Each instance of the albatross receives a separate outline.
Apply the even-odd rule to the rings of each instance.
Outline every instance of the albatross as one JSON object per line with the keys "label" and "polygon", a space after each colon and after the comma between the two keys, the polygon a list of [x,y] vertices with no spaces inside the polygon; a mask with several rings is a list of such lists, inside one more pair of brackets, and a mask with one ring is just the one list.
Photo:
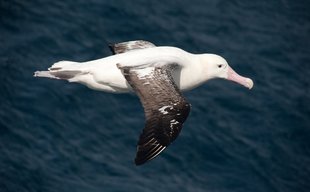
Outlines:
{"label": "albatross", "polygon": [[193,54],[176,47],[166,46],[156,46],[152,43],[146,41],[138,40],[109,45],[113,55],[101,59],[84,62],[61,61],[54,64],[46,71],[35,71],[34,77],[43,77],[66,80],[70,82],[75,82],[83,84],[92,89],[108,92],[119,93],[135,92],[139,98],[143,106],[146,120],[144,128],[139,138],[135,161],[135,165],[141,165],[151,160],[157,156],[177,138],[182,128],[183,124],[189,115],[191,106],[181,93],[183,91],[190,90],[202,84],[211,79],[218,78],[226,79],[240,84],[250,89],[253,87],[253,81],[249,78],[238,75],[228,64],[224,58],[215,54]]}

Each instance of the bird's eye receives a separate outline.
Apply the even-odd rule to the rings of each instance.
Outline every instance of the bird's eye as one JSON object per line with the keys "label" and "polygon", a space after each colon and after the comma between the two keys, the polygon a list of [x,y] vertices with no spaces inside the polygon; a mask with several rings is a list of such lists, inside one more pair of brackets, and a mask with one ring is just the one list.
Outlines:
{"label": "bird's eye", "polygon": [[219,63],[218,68],[222,68],[223,66],[223,64],[220,64]]}

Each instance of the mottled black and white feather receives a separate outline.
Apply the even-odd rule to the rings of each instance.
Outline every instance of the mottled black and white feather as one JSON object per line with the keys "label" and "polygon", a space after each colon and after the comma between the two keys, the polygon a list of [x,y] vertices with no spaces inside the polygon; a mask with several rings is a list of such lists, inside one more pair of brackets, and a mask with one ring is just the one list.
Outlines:
{"label": "mottled black and white feather", "polygon": [[144,109],[146,120],[145,127],[142,132],[139,139],[135,161],[136,165],[140,165],[152,159],[158,155],[172,142],[176,139],[180,132],[183,124],[188,116],[190,111],[190,105],[181,94],[174,82],[171,73],[173,69],[173,65],[164,65],[160,67],[148,67],[144,68],[124,67],[117,65],[122,70],[123,74],[128,82],[139,97]]}
{"label": "mottled black and white feather", "polygon": [[131,41],[125,42],[114,44],[109,44],[109,47],[113,54],[118,54],[123,53],[134,50],[139,49],[143,49],[147,48],[156,47],[153,43],[147,41],[141,40],[137,40],[135,41]]}

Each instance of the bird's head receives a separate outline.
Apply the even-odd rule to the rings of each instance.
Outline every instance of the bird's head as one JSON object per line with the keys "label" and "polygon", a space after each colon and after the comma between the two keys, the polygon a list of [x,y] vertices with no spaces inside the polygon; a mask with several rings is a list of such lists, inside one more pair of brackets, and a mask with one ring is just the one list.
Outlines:
{"label": "bird's head", "polygon": [[207,80],[215,78],[222,78],[235,82],[244,86],[250,89],[253,87],[253,81],[249,78],[244,77],[238,74],[229,66],[227,62],[223,57],[213,54],[204,54],[200,56],[201,61],[201,65],[202,63],[204,65],[205,73],[207,73]]}

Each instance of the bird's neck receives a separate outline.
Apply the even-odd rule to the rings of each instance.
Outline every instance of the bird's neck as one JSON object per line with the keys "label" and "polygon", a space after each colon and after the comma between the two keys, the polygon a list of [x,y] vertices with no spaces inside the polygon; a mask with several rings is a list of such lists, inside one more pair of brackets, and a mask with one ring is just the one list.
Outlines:
{"label": "bird's neck", "polygon": [[199,55],[192,54],[191,56],[190,63],[182,68],[180,75],[179,86],[180,90],[185,91],[190,90],[197,87],[206,81],[207,81],[204,70],[201,64]]}

